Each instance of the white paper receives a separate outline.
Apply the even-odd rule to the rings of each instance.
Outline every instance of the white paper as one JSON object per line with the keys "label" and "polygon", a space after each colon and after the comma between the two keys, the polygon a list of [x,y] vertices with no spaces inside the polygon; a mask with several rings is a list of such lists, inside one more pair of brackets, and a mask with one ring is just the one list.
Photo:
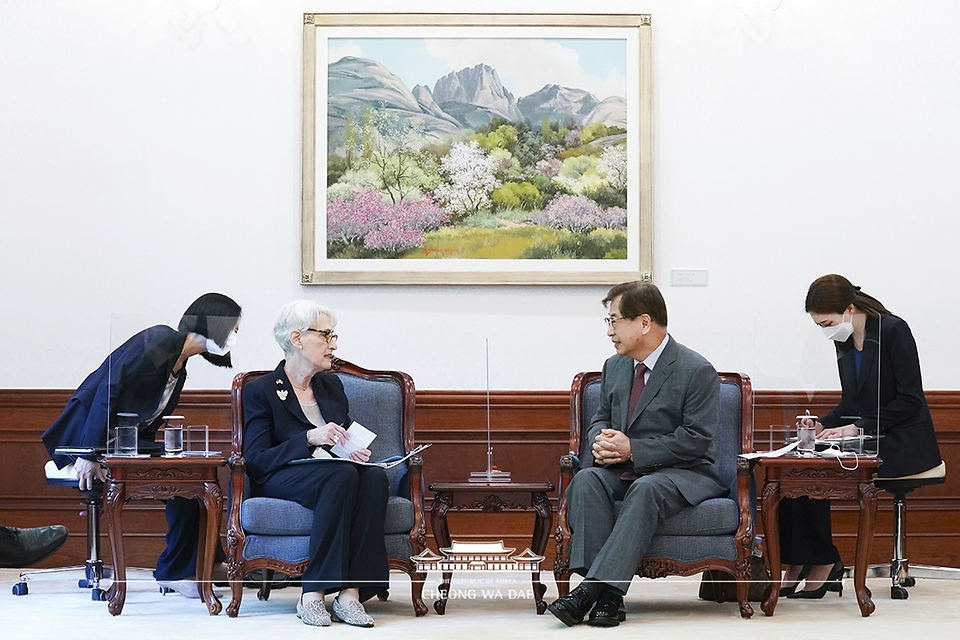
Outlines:
{"label": "white paper", "polygon": [[854,435],[852,436],[845,436],[837,438],[823,439],[817,439],[815,444],[823,444],[827,445],[840,444],[844,444],[854,442],[859,442],[861,439],[865,441],[876,439],[872,436],[864,436]]}
{"label": "white paper", "polygon": [[366,428],[354,420],[347,429],[349,439],[339,442],[332,447],[330,451],[335,457],[347,459],[355,452],[367,449],[376,437],[375,433]]}
{"label": "white paper", "polygon": [[750,459],[774,457],[780,457],[799,446],[799,441],[794,441],[778,449],[767,452],[760,452],[740,454],[740,457],[746,459]]}

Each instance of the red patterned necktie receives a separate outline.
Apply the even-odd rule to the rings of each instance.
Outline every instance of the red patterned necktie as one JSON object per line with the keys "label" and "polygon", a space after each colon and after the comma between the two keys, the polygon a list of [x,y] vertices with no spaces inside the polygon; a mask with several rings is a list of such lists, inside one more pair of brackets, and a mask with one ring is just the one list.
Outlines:
{"label": "red patterned necktie", "polygon": [[[628,429],[645,384],[645,374],[648,367],[641,361],[636,367],[634,379],[629,400],[629,410],[626,427]],[[623,481],[631,482],[637,479],[638,475],[634,472],[631,461],[622,463],[624,471],[619,478]]]}
{"label": "red patterned necktie", "polygon": [[645,374],[648,368],[642,361],[636,367],[634,379],[629,400],[629,411],[627,421],[627,427],[633,416],[640,397],[644,388],[645,382]]}

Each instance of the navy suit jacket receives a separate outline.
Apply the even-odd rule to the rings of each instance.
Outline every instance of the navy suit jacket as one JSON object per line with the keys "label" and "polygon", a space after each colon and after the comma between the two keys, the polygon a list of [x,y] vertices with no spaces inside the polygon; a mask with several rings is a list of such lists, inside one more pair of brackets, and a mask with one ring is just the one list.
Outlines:
{"label": "navy suit jacket", "polygon": [[593,458],[590,448],[602,428],[621,430],[630,439],[634,471],[639,475],[662,473],[672,480],[691,504],[697,504],[708,498],[725,496],[730,489],[721,483],[714,468],[713,448],[713,434],[718,425],[720,384],[717,372],[705,358],[670,338],[648,378],[633,414],[628,416],[628,405],[636,361],[629,357],[614,354],[603,365],[599,405],[585,439],[581,461],[586,467]]}
{"label": "navy suit jacket", "polygon": [[[108,429],[117,425],[116,413],[134,413],[146,420],[154,415],[174,366],[181,353],[187,334],[163,325],[155,325],[136,334],[111,353],[97,369],[87,377],[70,398],[64,410],[54,423],[42,434],[43,443],[59,469],[74,461],[75,456],[54,455],[54,451],[58,446],[105,447]],[[158,417],[149,424],[141,426],[139,436],[141,440],[152,442],[162,422],[162,416],[171,413],[177,405],[187,376],[185,366],[178,374],[175,389],[168,403]]]}
{"label": "navy suit jacket", "polygon": [[[896,477],[923,472],[938,466],[941,461],[935,430],[923,390],[918,352],[914,338],[907,324],[898,316],[889,315],[878,318],[868,315],[859,376],[856,371],[854,341],[852,335],[846,342],[835,344],[842,392],[840,404],[820,421],[827,428],[854,423],[868,435],[881,434],[879,454],[883,461],[878,473],[882,477]],[[842,419],[846,416],[859,416],[858,420]]]}
{"label": "navy suit jacket", "polygon": [[[274,472],[294,460],[309,458],[315,448],[307,443],[306,432],[315,427],[303,413],[293,387],[283,368],[285,361],[281,361],[273,373],[264,375],[248,383],[243,389],[244,425],[243,453],[247,472],[254,482],[261,484]],[[344,425],[350,425],[348,401],[341,380],[333,373],[319,372],[313,376],[311,383],[321,414],[326,421]]]}

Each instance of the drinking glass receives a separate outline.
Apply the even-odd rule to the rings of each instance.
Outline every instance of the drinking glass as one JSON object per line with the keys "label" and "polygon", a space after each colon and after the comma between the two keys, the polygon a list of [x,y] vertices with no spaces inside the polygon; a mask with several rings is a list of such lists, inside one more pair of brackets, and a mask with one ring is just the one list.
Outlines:
{"label": "drinking glass", "polygon": [[179,457],[183,455],[183,416],[163,416],[165,422],[164,431],[164,453],[165,457]]}
{"label": "drinking glass", "polygon": [[815,450],[816,426],[817,416],[808,415],[797,416],[797,427],[798,451],[802,454],[812,454]]}
{"label": "drinking glass", "polygon": [[187,448],[190,453],[194,455],[206,455],[210,452],[209,441],[209,425],[189,425],[187,428],[187,437],[188,439]]}
{"label": "drinking glass", "polygon": [[761,430],[757,435],[755,442],[758,451],[773,451],[778,449],[790,442],[791,438],[795,433],[794,426],[786,424],[770,424],[765,434]]}
{"label": "drinking glass", "polygon": [[138,426],[116,426],[115,455],[127,457],[135,457],[138,453]]}

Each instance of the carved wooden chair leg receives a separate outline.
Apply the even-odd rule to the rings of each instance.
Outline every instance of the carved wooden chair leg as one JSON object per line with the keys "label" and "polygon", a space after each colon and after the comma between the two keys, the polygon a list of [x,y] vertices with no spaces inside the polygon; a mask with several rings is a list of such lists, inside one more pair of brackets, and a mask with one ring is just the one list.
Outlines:
{"label": "carved wooden chair leg", "polygon": [[426,573],[414,573],[411,575],[412,601],[416,616],[419,617],[426,615],[428,611],[428,607],[424,604],[422,595],[424,585],[427,575]]}

